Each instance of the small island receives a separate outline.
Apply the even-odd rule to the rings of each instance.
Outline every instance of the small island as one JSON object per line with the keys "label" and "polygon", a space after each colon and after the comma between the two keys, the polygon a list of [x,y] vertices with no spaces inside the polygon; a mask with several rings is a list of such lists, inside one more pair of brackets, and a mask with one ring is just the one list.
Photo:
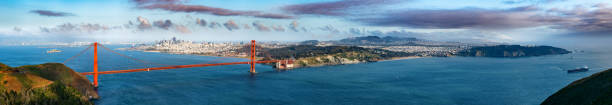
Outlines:
{"label": "small island", "polygon": [[612,105],[612,68],[604,71],[600,72],[573,82],[555,93],[547,98],[541,105]]}
{"label": "small island", "polygon": [[98,94],[93,85],[89,81],[88,79],[62,64],[58,63],[48,63],[37,65],[29,65],[17,67],[10,67],[4,64],[0,63],[0,104],[3,105],[90,105],[94,104],[89,100],[99,98]]}
{"label": "small island", "polygon": [[560,48],[549,46],[530,46],[510,45],[498,45],[494,46],[486,46],[474,47],[461,51],[457,52],[457,56],[465,56],[486,57],[491,57],[512,58],[524,57],[541,56],[545,55],[566,54],[571,53],[570,51]]}

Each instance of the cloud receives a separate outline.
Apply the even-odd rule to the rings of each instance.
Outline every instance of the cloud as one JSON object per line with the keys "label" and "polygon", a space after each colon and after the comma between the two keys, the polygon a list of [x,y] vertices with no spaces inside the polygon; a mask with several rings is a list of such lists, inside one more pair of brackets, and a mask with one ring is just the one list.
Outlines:
{"label": "cloud", "polygon": [[575,32],[593,34],[607,34],[612,33],[612,8],[607,6],[603,4],[599,4],[594,6],[595,7],[590,9],[588,8],[579,6],[569,10],[563,10],[554,8],[546,11],[550,13],[557,14],[561,20],[554,23],[555,25],[551,28],[559,29],[563,29],[570,30]]}
{"label": "cloud", "polygon": [[252,25],[259,31],[267,31],[265,32],[270,31],[270,28],[267,27],[259,22],[253,22]]}
{"label": "cloud", "polygon": [[15,27],[14,26],[13,31],[17,32],[21,32],[23,29],[19,27]]}
{"label": "cloud", "polygon": [[219,23],[215,22],[210,22],[209,28],[213,28],[213,29],[218,27],[222,27],[221,26]]}
{"label": "cloud", "polygon": [[111,29],[107,26],[103,26],[99,24],[92,24],[88,23],[90,24],[84,24],[80,25],[80,30],[84,32],[94,32],[102,30],[107,30]]}
{"label": "cloud", "polygon": [[418,28],[469,28],[492,29],[517,28],[545,25],[550,21],[555,21],[556,18],[551,18],[544,16],[537,15],[538,8],[534,6],[524,6],[509,9],[497,10],[475,8],[471,8],[448,10],[408,10],[386,13],[378,17],[358,18],[354,20],[370,25],[377,26],[394,26]]}
{"label": "cloud", "polygon": [[609,6],[609,4],[607,3],[600,3],[593,5],[593,7],[600,8],[605,8]]}
{"label": "cloud", "polygon": [[355,35],[365,35],[366,33],[365,29],[361,30],[363,29],[354,28],[350,28],[348,32]]}
{"label": "cloud", "polygon": [[244,29],[251,29],[250,25],[246,24],[243,24]]}
{"label": "cloud", "polygon": [[87,33],[102,32],[107,31],[113,29],[119,29],[122,27],[111,27],[98,24],[84,23],[80,24],[64,23],[65,24],[58,25],[54,27],[40,27],[40,31],[44,33],[60,33],[64,34],[83,33]]}
{"label": "cloud", "polygon": [[57,17],[72,16],[74,16],[74,14],[70,13],[62,12],[58,12],[46,10],[34,10],[30,11],[30,12],[38,14],[42,16]]}
{"label": "cloud", "polygon": [[230,20],[225,23],[224,24],[225,27],[230,31],[239,29],[239,26],[232,20]]}
{"label": "cloud", "polygon": [[207,22],[203,19],[196,19],[196,24],[198,24],[205,27],[207,24]]}
{"label": "cloud", "polygon": [[289,29],[293,30],[294,32],[298,32],[298,25],[299,25],[297,21],[292,21],[289,25]]}
{"label": "cloud", "polygon": [[273,29],[278,32],[284,32],[285,30],[285,28],[281,26],[272,26],[272,30]]}
{"label": "cloud", "polygon": [[[140,16],[139,17],[138,15],[137,20],[140,24],[139,23],[138,28],[142,30],[145,29],[150,29],[152,26],[147,19]],[[130,22],[131,24],[131,21]]]}
{"label": "cloud", "polygon": [[334,33],[340,33],[340,31],[334,27],[330,25],[322,27],[319,28],[320,30],[329,32]]}
{"label": "cloud", "polygon": [[189,33],[191,33],[191,31],[186,27],[182,25],[176,25],[175,28],[178,32],[186,34]]}
{"label": "cloud", "polygon": [[179,3],[184,1],[182,0],[132,0],[132,2],[134,2],[139,5],[155,4],[160,4],[158,3],[165,4],[174,4]]}
{"label": "cloud", "polygon": [[180,3],[178,0],[133,0],[138,4],[138,8],[145,9],[158,9],[176,12],[186,12],[205,13],[220,16],[249,16],[261,18],[282,19],[290,19],[294,17],[292,16],[281,14],[263,13],[259,11],[240,11],[214,7],[199,5],[188,5]]}
{"label": "cloud", "polygon": [[568,1],[566,0],[505,0],[507,1],[502,1],[502,3],[507,4],[514,4],[527,3],[536,4],[551,3],[557,2]]}
{"label": "cloud", "polygon": [[[347,15],[347,13],[351,13],[346,11],[347,10],[353,9],[359,7],[375,6],[385,4],[386,4],[396,3],[402,0],[339,0],[341,1],[323,2],[315,3],[301,4],[284,6],[282,9],[287,12],[293,13],[296,14],[302,14],[323,15],[338,16],[343,15]],[[406,1],[410,1],[408,0],[403,0]],[[370,8],[372,7],[367,7]]]}
{"label": "cloud", "polygon": [[164,20],[166,21],[158,20],[160,21],[156,21],[154,22],[154,26],[156,26],[156,27],[168,30],[170,26],[171,27],[173,25],[171,21],[169,20]]}

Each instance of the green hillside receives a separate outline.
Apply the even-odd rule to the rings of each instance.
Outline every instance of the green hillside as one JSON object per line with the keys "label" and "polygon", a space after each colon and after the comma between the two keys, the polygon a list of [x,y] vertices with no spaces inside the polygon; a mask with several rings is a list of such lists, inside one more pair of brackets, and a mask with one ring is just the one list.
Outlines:
{"label": "green hillside", "polygon": [[85,77],[62,64],[58,63],[49,63],[38,65],[29,65],[12,68],[0,63],[0,105],[19,105],[23,104],[30,105],[86,105],[93,104],[88,100],[97,98],[99,97],[94,88]]}
{"label": "green hillside", "polygon": [[548,97],[541,105],[612,105],[612,69],[604,71],[600,72],[573,82],[567,86]]}

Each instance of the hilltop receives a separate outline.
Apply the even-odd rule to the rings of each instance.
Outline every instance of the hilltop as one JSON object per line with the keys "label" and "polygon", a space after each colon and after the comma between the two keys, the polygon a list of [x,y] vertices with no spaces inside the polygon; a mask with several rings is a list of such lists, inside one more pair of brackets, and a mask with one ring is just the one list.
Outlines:
{"label": "hilltop", "polygon": [[608,105],[612,104],[612,69],[608,69],[608,70],[600,72],[573,82],[555,93],[547,98],[541,105]]}
{"label": "hilltop", "polygon": [[12,68],[6,65],[0,63],[0,98],[0,104],[6,105],[19,104],[41,104],[58,105],[93,104],[88,100],[100,98],[99,97],[92,84],[83,76],[62,64],[58,63],[48,63],[37,65],[29,65]]}
{"label": "hilltop", "polygon": [[282,47],[284,48],[267,49],[263,51],[270,55],[266,56],[267,55],[257,55],[260,56],[265,56],[264,59],[295,59],[296,64],[295,67],[304,67],[319,66],[330,65],[347,64],[351,64],[363,62],[372,62],[391,59],[399,57],[405,57],[416,56],[416,54],[412,53],[390,51],[381,49],[366,48],[354,46],[325,46],[303,45],[295,45],[297,46]]}

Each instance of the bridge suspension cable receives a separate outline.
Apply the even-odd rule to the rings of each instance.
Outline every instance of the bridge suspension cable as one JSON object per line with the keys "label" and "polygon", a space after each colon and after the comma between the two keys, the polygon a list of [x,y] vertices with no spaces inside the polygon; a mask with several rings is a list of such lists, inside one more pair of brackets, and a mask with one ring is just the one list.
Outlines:
{"label": "bridge suspension cable", "polygon": [[91,48],[92,48],[93,45],[89,45],[88,47],[80,52],[76,55],[73,56],[68,59],[67,59],[61,64],[65,64],[70,61],[84,53]]}
{"label": "bridge suspension cable", "polygon": [[99,46],[100,46],[106,50],[118,55],[126,58],[140,62],[146,64],[150,64],[162,66],[173,66],[171,65],[163,64],[150,62],[143,60],[128,56],[117,52],[112,50],[113,49],[108,48],[103,45],[99,44]]}

